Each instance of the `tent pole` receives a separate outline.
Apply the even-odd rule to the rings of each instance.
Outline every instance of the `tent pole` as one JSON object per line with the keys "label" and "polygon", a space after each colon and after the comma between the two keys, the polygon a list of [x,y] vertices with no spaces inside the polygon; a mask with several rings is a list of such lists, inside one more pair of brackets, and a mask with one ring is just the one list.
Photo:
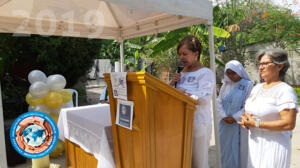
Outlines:
{"label": "tent pole", "polygon": [[1,84],[1,80],[0,82],[0,152],[1,150],[0,155],[0,168],[7,168],[7,160],[6,155],[5,138],[4,121],[3,112],[2,99]]}
{"label": "tent pole", "polygon": [[120,70],[121,68],[120,72],[124,72],[124,45],[123,41],[124,43],[123,39],[121,42],[120,40]]}
{"label": "tent pole", "polygon": [[[216,152],[217,164],[217,168],[221,168],[220,151],[220,143],[218,131],[218,123],[216,107],[216,84],[214,90],[213,88],[212,103],[213,116],[214,124],[215,141],[216,147]],[[215,63],[214,46],[214,41],[213,28],[212,21],[207,24],[209,33],[209,44],[210,62],[210,67],[213,72],[215,81],[216,81],[216,68]]]}

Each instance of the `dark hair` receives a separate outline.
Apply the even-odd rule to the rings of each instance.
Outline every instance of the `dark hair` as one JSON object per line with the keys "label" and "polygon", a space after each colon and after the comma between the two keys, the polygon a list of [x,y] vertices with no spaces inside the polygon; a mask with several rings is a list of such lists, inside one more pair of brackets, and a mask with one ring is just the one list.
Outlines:
{"label": "dark hair", "polygon": [[259,62],[264,55],[268,55],[273,63],[277,65],[283,64],[284,66],[279,72],[279,77],[283,82],[286,72],[290,66],[289,62],[288,61],[288,56],[287,52],[281,49],[267,49],[265,50],[260,50],[257,54],[256,58]]}
{"label": "dark hair", "polygon": [[195,36],[189,35],[187,36],[185,36],[179,43],[177,47],[177,53],[178,53],[180,48],[184,45],[186,45],[190,51],[191,50],[193,52],[198,52],[198,60],[200,59],[200,55],[202,52],[202,46],[200,42]]}

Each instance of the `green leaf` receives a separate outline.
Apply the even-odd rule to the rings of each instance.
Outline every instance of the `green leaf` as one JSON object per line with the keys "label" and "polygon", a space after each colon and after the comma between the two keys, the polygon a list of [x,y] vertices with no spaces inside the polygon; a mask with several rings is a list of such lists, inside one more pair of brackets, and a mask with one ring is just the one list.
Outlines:
{"label": "green leaf", "polygon": [[147,65],[143,67],[139,72],[145,72],[145,69],[150,65]]}
{"label": "green leaf", "polygon": [[141,46],[140,45],[128,42],[127,44],[126,42],[127,47],[136,49],[140,49],[143,47]]}
{"label": "green leaf", "polygon": [[[224,29],[217,27],[213,26],[213,32],[215,37],[229,38],[230,37],[230,33],[228,32]],[[203,32],[204,35],[208,35],[208,33],[207,28],[205,32]]]}
{"label": "green leaf", "polygon": [[229,38],[230,37],[230,33],[229,33],[224,29],[217,27],[213,26],[213,30],[214,36],[218,37]]}
{"label": "green leaf", "polygon": [[163,52],[164,52],[173,47],[177,45],[182,38],[189,32],[189,28],[181,28],[183,29],[179,29],[172,31],[168,32],[163,39],[156,44],[153,48],[153,52],[150,55],[151,59],[152,58]]}
{"label": "green leaf", "polygon": [[135,59],[137,59],[139,55],[138,49],[137,51],[135,51],[134,55]]}

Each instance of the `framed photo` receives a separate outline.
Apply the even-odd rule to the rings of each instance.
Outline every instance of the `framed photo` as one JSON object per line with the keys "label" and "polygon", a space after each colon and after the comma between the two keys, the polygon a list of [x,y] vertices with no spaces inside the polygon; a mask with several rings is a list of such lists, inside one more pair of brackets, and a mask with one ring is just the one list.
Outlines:
{"label": "framed photo", "polygon": [[134,105],[133,101],[127,101],[118,99],[117,111],[116,120],[116,124],[125,128],[132,130],[132,125],[133,113],[133,109]]}

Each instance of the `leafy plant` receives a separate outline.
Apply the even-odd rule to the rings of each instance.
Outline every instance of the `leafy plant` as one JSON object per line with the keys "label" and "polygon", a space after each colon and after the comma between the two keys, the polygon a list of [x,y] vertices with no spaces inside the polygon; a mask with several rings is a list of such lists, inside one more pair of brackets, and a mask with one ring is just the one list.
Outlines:
{"label": "leafy plant", "polygon": [[[0,34],[0,70],[4,70],[1,74],[4,115],[6,118],[12,118],[27,110],[27,105],[25,102],[25,96],[28,92],[29,84],[26,80],[28,75],[31,70],[38,69],[46,73],[46,75],[61,74],[66,78],[67,82],[66,88],[73,88],[80,78],[87,73],[93,63],[93,60],[98,57],[104,40],[93,40],[81,38],[59,37],[44,37],[33,35],[29,37],[15,37],[10,34]],[[80,101],[84,99],[86,94],[82,93],[78,95]],[[85,92],[85,88],[83,87],[83,91]],[[80,87],[75,89],[80,90]]]}
{"label": "leafy plant", "polygon": [[298,105],[300,105],[300,88],[294,88],[295,91],[297,95],[298,99]]}
{"label": "leafy plant", "polygon": [[[150,57],[154,57],[166,51],[171,48],[176,46],[180,41],[185,36],[189,34],[196,36],[201,42],[203,47],[203,52],[201,58],[201,62],[205,64],[205,66],[209,66],[208,59],[209,61],[209,56],[208,31],[207,27],[202,25],[194,25],[196,26],[187,27],[171,31],[167,33],[162,38],[153,48],[153,52],[151,53]],[[214,26],[213,29],[215,38],[228,38],[230,35],[227,31],[221,28],[217,27]],[[214,48],[217,49],[219,44],[221,43],[215,43],[215,44]],[[222,61],[218,60],[217,63],[221,63]],[[221,64],[222,67],[223,63]]]}
{"label": "leafy plant", "polygon": [[137,51],[139,50],[135,51],[134,55],[134,59],[133,62],[131,62],[127,59],[128,60],[124,60],[124,64],[128,65],[129,69],[132,68],[134,69],[134,72],[138,71],[138,65],[139,61],[138,61],[140,57],[139,55],[139,51]]}
{"label": "leafy plant", "polygon": [[267,1],[250,1],[230,0],[220,2],[214,9],[214,25],[220,27],[229,31],[231,35],[229,38],[223,39],[226,49],[222,56],[222,60],[226,62],[232,59],[236,59],[243,63],[248,59],[253,57],[247,57],[246,50],[248,46],[256,44],[268,43],[274,47],[279,47],[284,49],[288,47],[295,48],[298,46],[300,38],[299,39],[300,19],[293,15],[289,9],[273,5]]}
{"label": "leafy plant", "polygon": [[0,34],[0,55],[4,62],[4,72],[11,73],[16,76],[21,77],[26,79],[29,72],[34,69],[38,69],[44,72],[48,75],[57,74],[62,74],[67,80],[67,87],[72,87],[77,82],[80,77],[85,75],[93,63],[93,60],[99,55],[102,44],[102,40],[93,40],[80,38],[60,37],[44,37],[32,35],[31,37],[15,37],[10,34]]}
{"label": "leafy plant", "polygon": [[15,77],[8,73],[6,73],[1,80],[2,99],[3,103],[4,118],[6,119],[10,119],[15,118],[21,114],[27,111],[27,105],[25,101],[25,97],[28,91],[29,84],[27,84],[26,80],[22,78]]}
{"label": "leafy plant", "polygon": [[[127,59],[134,58],[135,61],[138,61],[135,58],[138,53],[138,58],[146,58],[152,50],[152,46],[155,40],[155,35],[150,35],[142,37],[130,39],[123,42],[124,48],[124,59],[126,60]],[[120,58],[120,44],[118,41],[114,40],[104,40],[103,46],[101,49],[100,54],[97,58],[103,58],[110,59],[112,64]],[[128,61],[124,61],[124,63],[129,65],[130,66],[134,66],[138,64],[136,62],[132,63],[128,60]]]}
{"label": "leafy plant", "polygon": [[178,57],[176,49],[173,47],[166,51],[161,54],[160,54],[153,58],[154,65],[153,68],[154,73],[153,75],[159,78],[163,70],[169,71],[170,72],[170,76],[168,77],[172,77],[173,73],[176,71],[178,64]]}

